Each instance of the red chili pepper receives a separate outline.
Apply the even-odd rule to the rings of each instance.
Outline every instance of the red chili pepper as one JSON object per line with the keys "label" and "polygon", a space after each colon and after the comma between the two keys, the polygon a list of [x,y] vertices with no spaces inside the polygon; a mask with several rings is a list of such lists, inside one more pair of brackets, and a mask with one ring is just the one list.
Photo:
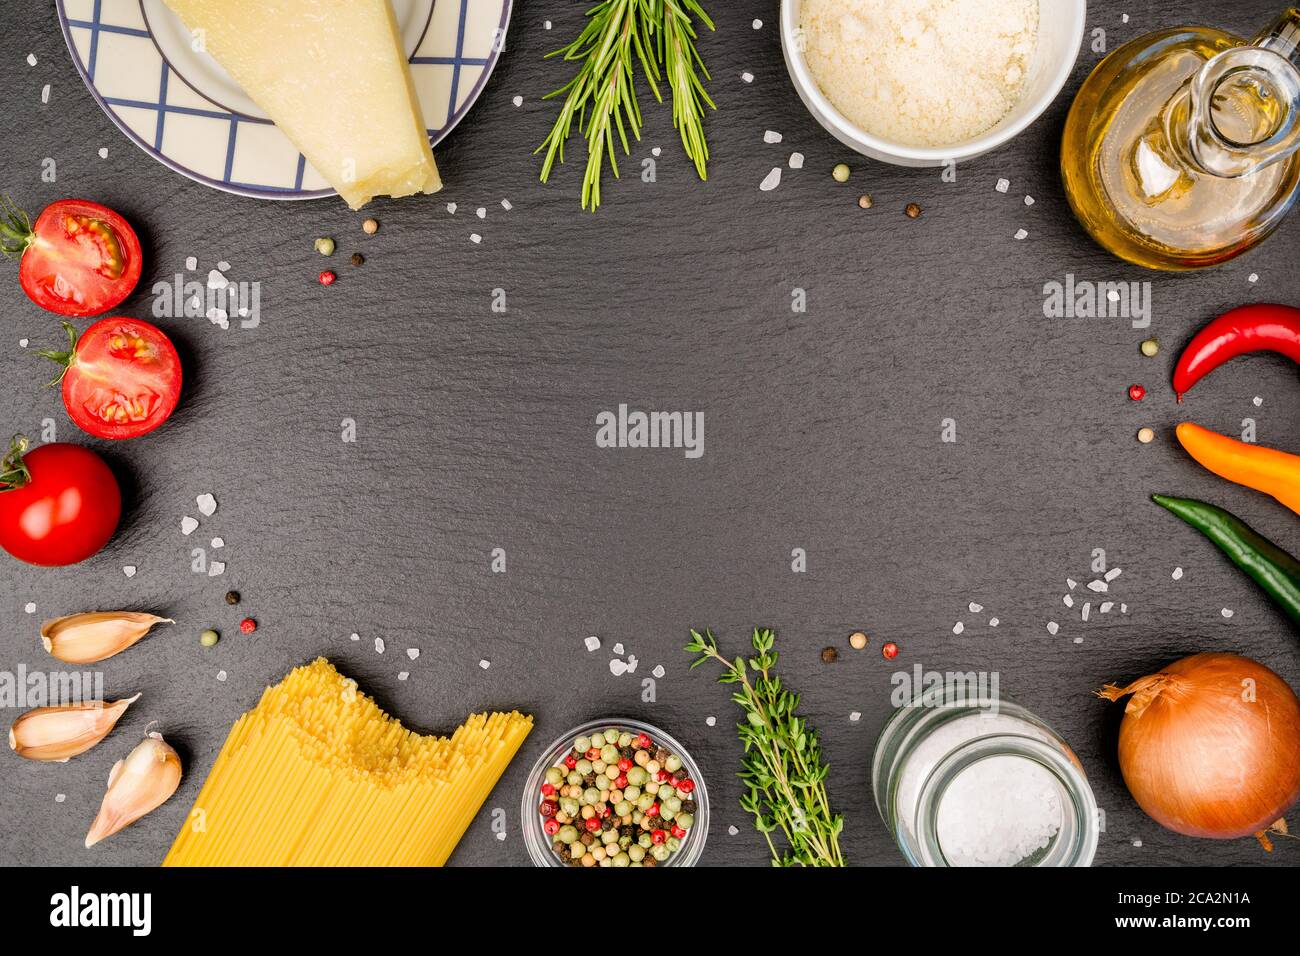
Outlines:
{"label": "red chili pepper", "polygon": [[1203,377],[1232,358],[1257,351],[1275,351],[1300,364],[1300,309],[1274,304],[1255,304],[1230,310],[1207,324],[1191,341],[1181,354],[1174,372],[1173,385],[1178,401]]}

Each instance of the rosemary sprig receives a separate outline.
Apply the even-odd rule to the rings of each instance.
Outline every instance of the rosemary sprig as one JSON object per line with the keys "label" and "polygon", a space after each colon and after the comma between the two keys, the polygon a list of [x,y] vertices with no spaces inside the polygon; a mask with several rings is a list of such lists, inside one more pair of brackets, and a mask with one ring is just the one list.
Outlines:
{"label": "rosemary sprig", "polygon": [[629,133],[639,141],[643,118],[635,89],[634,64],[638,62],[656,101],[663,102],[659,84],[666,76],[672,99],[673,122],[701,179],[707,178],[708,149],[703,130],[704,105],[716,109],[702,82],[711,79],[696,48],[695,18],[713,30],[713,23],[697,0],[602,0],[587,11],[585,28],[573,42],[547,55],[581,62],[577,74],[566,84],[543,98],[565,97],[553,127],[535,153],[546,151],[539,178],[547,183],[556,161],[564,163],[564,147],[576,123],[587,142],[588,152],[582,187],[582,207],[594,211],[600,204],[600,184],[606,157],[615,178],[619,178],[615,138],[625,154],[630,154]]}
{"label": "rosemary sprig", "polygon": [[[718,682],[741,685],[731,698],[744,710],[746,720],[736,725],[745,751],[739,776],[749,789],[740,802],[741,808],[755,817],[755,828],[763,834],[769,846],[774,866],[844,867],[845,863],[838,843],[844,818],[831,810],[825,784],[829,768],[822,759],[817,732],[795,713],[799,706],[800,696],[784,688],[780,679],[772,673],[778,661],[773,630],[755,628],[752,639],[754,656],[728,660],[719,650],[711,631],[691,631],[692,640],[684,650],[699,655],[691,669],[713,659],[725,669]],[[780,831],[788,849],[780,852],[771,835]]]}

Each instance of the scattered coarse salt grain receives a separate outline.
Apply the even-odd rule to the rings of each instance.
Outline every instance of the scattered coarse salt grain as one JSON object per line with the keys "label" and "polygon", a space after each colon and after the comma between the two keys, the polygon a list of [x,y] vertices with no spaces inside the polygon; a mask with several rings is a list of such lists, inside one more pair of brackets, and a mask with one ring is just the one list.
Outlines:
{"label": "scattered coarse salt grain", "polygon": [[861,717],[861,713],[857,711],[852,711],[849,715],[849,721],[853,723],[859,722]]}
{"label": "scattered coarse salt grain", "polygon": [[523,102],[523,97],[520,95],[515,95],[512,99],[513,104],[516,108],[522,106]]}
{"label": "scattered coarse salt grain", "polygon": [[1231,609],[1227,608],[1223,608],[1220,613],[1225,619],[1233,617],[1235,612]]}
{"label": "scattered coarse salt grain", "polygon": [[29,344],[29,340],[27,338],[23,338],[19,340],[19,344],[21,348],[27,348]]}
{"label": "scattered coarse salt grain", "polygon": [[227,679],[227,672],[224,670],[219,670],[216,676],[216,679],[221,682],[225,682]]}
{"label": "scattered coarse salt grain", "polygon": [[66,795],[62,793],[58,793],[55,797],[55,803],[63,803],[66,799]]}
{"label": "scattered coarse salt grain", "polygon": [[397,676],[399,681],[406,681],[409,677],[409,672],[405,671],[400,671]]}
{"label": "scattered coarse salt grain", "polygon": [[1000,622],[998,618],[994,617],[988,621],[990,627],[997,627]]}
{"label": "scattered coarse salt grain", "polygon": [[1010,182],[1007,178],[999,178],[996,183],[995,190],[1000,193],[1005,193],[1009,192]]}
{"label": "scattered coarse salt grain", "polygon": [[1114,603],[1108,601],[1102,603],[1099,608],[1100,612],[1104,614],[1109,612],[1114,607]]}
{"label": "scattered coarse salt grain", "polygon": [[1030,206],[1034,205],[1035,201],[1034,197],[1031,195],[1024,195],[1024,203],[1026,206]]}
{"label": "scattered coarse salt grain", "polygon": [[420,648],[408,648],[406,652],[409,659],[413,661],[417,659],[420,655]]}
{"label": "scattered coarse salt grain", "polygon": [[51,89],[51,85],[47,83],[43,85],[41,92],[41,102],[44,104],[49,102]]}
{"label": "scattered coarse salt grain", "polygon": [[1021,241],[1028,237],[1028,233],[1026,229],[1021,228],[1016,231],[1014,237],[1017,241]]}
{"label": "scattered coarse salt grain", "polygon": [[225,562],[217,561],[213,560],[209,565],[209,577],[221,576],[224,573],[226,566]]}
{"label": "scattered coarse salt grain", "polygon": [[1085,642],[1082,636],[1073,638],[1072,643],[1077,644],[1081,644]]}
{"label": "scattered coarse salt grain", "polygon": [[1255,396],[1252,400],[1255,407],[1260,407],[1263,403],[1263,399],[1259,396]]}
{"label": "scattered coarse salt grain", "polygon": [[796,151],[791,153],[788,162],[789,168],[794,169],[800,169],[803,167],[805,160],[804,154]]}
{"label": "scattered coarse salt grain", "polygon": [[1067,578],[1066,581],[1068,588],[1072,591],[1077,587],[1077,583],[1074,579]]}
{"label": "scattered coarse salt grain", "polygon": [[779,144],[782,140],[782,134],[776,131],[770,130],[766,130],[763,137],[764,142],[768,144]]}
{"label": "scattered coarse salt grain", "polygon": [[127,565],[122,568],[124,574],[127,578],[131,578],[135,576],[137,572],[137,567],[133,565]]}
{"label": "scattered coarse salt grain", "polygon": [[651,154],[655,157],[659,157],[662,152],[661,147],[656,146],[651,149]]}
{"label": "scattered coarse salt grain", "polygon": [[635,655],[629,655],[627,659],[627,673],[634,673],[638,666],[639,662]]}
{"label": "scattered coarse salt grain", "polygon": [[198,262],[197,258],[193,256],[188,256],[185,261],[185,267],[187,271],[195,271],[198,266]]}
{"label": "scattered coarse salt grain", "polygon": [[803,0],[800,26],[807,37],[805,61],[823,93],[850,122],[877,136],[902,145],[940,147],[970,139],[993,127],[1018,101],[1037,42],[1039,0],[869,0]]}
{"label": "scattered coarse salt grain", "polygon": [[354,632],[349,635],[350,640],[356,642],[360,640],[360,634]]}
{"label": "scattered coarse salt grain", "polygon": [[732,836],[736,836],[740,832],[738,828],[731,824],[728,828],[728,834]]}
{"label": "scattered coarse salt grain", "polygon": [[196,496],[196,504],[200,514],[206,517],[212,516],[217,511],[217,503],[215,497],[209,493],[205,493]]}
{"label": "scattered coarse salt grain", "polygon": [[1120,610],[1122,614],[1127,614],[1128,609],[1126,603],[1121,603]]}
{"label": "scattered coarse salt grain", "polygon": [[1065,606],[1071,608],[1074,606],[1074,602],[1072,596],[1068,594],[1063,596],[1063,602]]}
{"label": "scattered coarse salt grain", "polygon": [[1097,579],[1088,582],[1086,586],[1088,590],[1098,593],[1104,593],[1108,591],[1108,584],[1103,580]]}
{"label": "scattered coarse salt grain", "polygon": [[383,654],[385,651],[385,643],[382,638],[374,638],[374,648],[376,653]]}
{"label": "scattered coarse salt grain", "polygon": [[751,25],[754,30],[758,30],[762,28],[763,23],[761,19],[754,19]]}
{"label": "scattered coarse salt grain", "polygon": [[1112,568],[1105,573],[1103,577],[1106,582],[1110,582],[1114,580],[1122,574],[1122,569],[1118,568]]}
{"label": "scattered coarse salt grain", "polygon": [[1085,602],[1081,611],[1081,618],[1085,623],[1089,619],[1091,608],[1091,602]]}
{"label": "scattered coarse salt grain", "polygon": [[968,605],[968,610],[972,613],[979,613],[984,610],[983,606],[975,602],[970,602]]}
{"label": "scattered coarse salt grain", "polygon": [[445,207],[448,213],[454,215],[458,208],[456,202],[448,202]]}
{"label": "scattered coarse salt grain", "polygon": [[621,676],[627,672],[628,668],[628,664],[619,658],[612,658],[609,663],[609,667],[610,671],[613,676]]}
{"label": "scattered coarse salt grain", "polygon": [[620,642],[616,642],[611,649],[611,650],[614,655],[621,656],[625,653],[624,645]]}
{"label": "scattered coarse salt grain", "polygon": [[1256,283],[1259,277],[1257,273],[1251,273],[1248,277],[1248,281],[1251,283]]}
{"label": "scattered coarse salt grain", "polygon": [[211,539],[211,547],[215,549],[219,549],[225,546],[224,538],[218,536]]}
{"label": "scattered coarse salt grain", "polygon": [[26,56],[26,61],[29,66],[33,66],[37,65],[37,58],[34,54],[30,53]]}
{"label": "scattered coarse salt grain", "polygon": [[102,159],[107,159],[109,152],[107,147],[100,147],[97,152],[98,152],[98,156]]}
{"label": "scattered coarse salt grain", "polygon": [[953,626],[952,633],[959,635],[964,632],[964,624],[959,621]]}
{"label": "scattered coarse salt grain", "polygon": [[705,718],[705,722],[707,726],[711,727],[715,726],[716,722],[716,717],[711,715]]}
{"label": "scattered coarse salt grain", "polygon": [[748,84],[753,82],[754,77],[752,73],[748,72],[742,72],[741,77],[742,81]]}
{"label": "scattered coarse salt grain", "polygon": [[1140,838],[1135,838],[1131,841],[1131,845],[1136,848],[1140,848],[1143,846],[1143,842]]}
{"label": "scattered coarse salt grain", "polygon": [[486,670],[491,666],[490,662],[486,659],[481,659],[479,662],[479,668]]}
{"label": "scattered coarse salt grain", "polygon": [[24,606],[25,613],[30,614],[34,614],[37,609],[37,605],[33,602],[29,602]]}
{"label": "scattered coarse salt grain", "polygon": [[780,167],[774,167],[762,181],[759,186],[760,190],[765,192],[774,190],[779,185],[781,177],[781,171]]}
{"label": "scattered coarse salt grain", "polygon": [[220,260],[217,264],[217,269],[224,273],[230,269],[230,263],[224,260]]}
{"label": "scattered coarse salt grain", "polygon": [[1059,632],[1059,624],[1054,621],[1049,621],[1047,625],[1047,629],[1050,634],[1055,635]]}
{"label": "scattered coarse salt grain", "polygon": [[509,199],[502,199],[500,204],[505,211],[509,211],[513,209],[513,206]]}
{"label": "scattered coarse salt grain", "polygon": [[656,678],[663,678],[665,675],[665,668],[661,665],[657,665],[652,671],[652,675]]}
{"label": "scattered coarse salt grain", "polygon": [[477,233],[473,233],[469,236],[472,243],[477,244],[481,243],[482,239],[481,235]]}
{"label": "scattered coarse salt grain", "polygon": [[584,644],[588,652],[593,652],[599,649],[601,645],[601,641],[598,637],[593,635],[584,639]]}
{"label": "scattered coarse salt grain", "polygon": [[478,207],[476,210],[476,216],[481,219],[485,219],[486,217],[487,211],[485,207]]}
{"label": "scattered coarse salt grain", "polygon": [[548,20],[544,22],[544,30],[552,30],[552,21]]}

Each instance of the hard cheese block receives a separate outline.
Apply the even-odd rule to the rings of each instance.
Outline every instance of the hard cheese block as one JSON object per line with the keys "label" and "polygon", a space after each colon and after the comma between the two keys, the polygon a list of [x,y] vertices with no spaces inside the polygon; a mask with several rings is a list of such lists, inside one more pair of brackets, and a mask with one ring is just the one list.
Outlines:
{"label": "hard cheese block", "polygon": [[402,196],[441,189],[390,0],[164,0],[209,52],[257,103],[354,210],[378,195]]}

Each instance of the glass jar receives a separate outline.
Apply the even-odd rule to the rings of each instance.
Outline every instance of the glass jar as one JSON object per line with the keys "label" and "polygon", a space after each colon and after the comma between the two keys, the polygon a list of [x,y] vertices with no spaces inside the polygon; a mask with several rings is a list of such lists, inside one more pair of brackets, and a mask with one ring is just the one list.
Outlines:
{"label": "glass jar", "polygon": [[1013,702],[964,696],[948,685],[942,695],[921,698],[899,709],[882,730],[873,756],[873,787],[877,808],[907,860],[914,866],[1089,866],[1100,836],[1097,805],[1080,763],[1065,741],[1042,720]]}
{"label": "glass jar", "polygon": [[663,866],[690,867],[696,865],[703,851],[709,828],[709,801],[706,783],[698,765],[678,741],[657,727],[643,721],[625,718],[614,718],[589,721],[573,728],[549,745],[535,763],[525,783],[521,807],[521,820],[525,844],[532,864],[539,867],[561,867],[565,865],[552,849],[552,838],[544,832],[538,805],[546,771],[561,764],[564,757],[570,753],[576,738],[614,727],[635,734],[644,733],[679,758],[690,779],[696,784],[691,796],[696,805],[693,824],[679,849]]}

